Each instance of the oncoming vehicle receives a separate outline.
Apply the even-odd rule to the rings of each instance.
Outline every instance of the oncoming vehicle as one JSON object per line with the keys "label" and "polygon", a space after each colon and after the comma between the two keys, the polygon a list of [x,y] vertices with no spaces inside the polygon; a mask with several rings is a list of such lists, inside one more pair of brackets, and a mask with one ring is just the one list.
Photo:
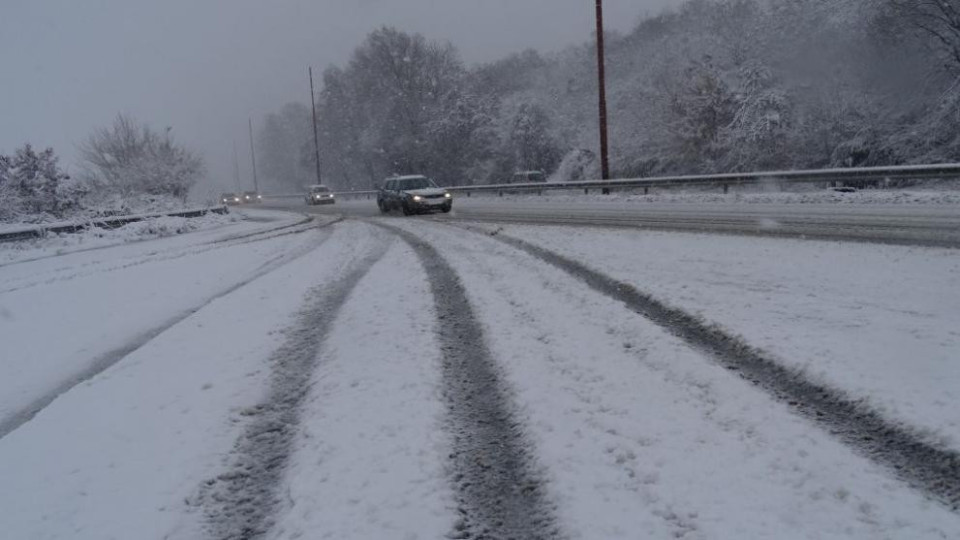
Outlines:
{"label": "oncoming vehicle", "polygon": [[235,193],[223,193],[220,199],[221,203],[227,205],[237,205],[241,204],[241,198]]}
{"label": "oncoming vehicle", "polygon": [[262,202],[262,196],[255,191],[246,191],[242,193],[242,203],[247,204],[256,204]]}
{"label": "oncoming vehicle", "polygon": [[313,185],[308,188],[308,192],[304,199],[307,205],[335,204],[335,196],[326,185]]}
{"label": "oncoming vehicle", "polygon": [[542,171],[517,171],[513,176],[510,183],[546,183],[546,174]]}
{"label": "oncoming vehicle", "polygon": [[394,177],[386,180],[378,193],[377,203],[382,213],[395,209],[399,209],[406,215],[437,210],[447,213],[452,210],[452,196],[450,192],[437,186],[431,179],[423,176],[408,176]]}

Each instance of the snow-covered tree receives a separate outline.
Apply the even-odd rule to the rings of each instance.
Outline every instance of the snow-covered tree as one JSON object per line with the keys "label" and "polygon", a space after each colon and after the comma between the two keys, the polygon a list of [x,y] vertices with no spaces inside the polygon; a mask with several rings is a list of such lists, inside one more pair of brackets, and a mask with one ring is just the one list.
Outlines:
{"label": "snow-covered tree", "polygon": [[[960,0],[690,0],[677,9],[641,20],[631,32],[607,35],[607,78],[612,174],[619,176],[891,164],[960,158]],[[451,46],[385,27],[370,34],[347,65],[326,70],[319,105],[323,169],[341,186],[371,187],[386,175],[399,172],[432,174],[445,183],[502,181],[516,169],[543,169],[559,178],[596,174],[592,159],[598,152],[596,57],[592,40],[550,55],[527,51],[466,69]],[[304,149],[313,145],[302,135]]]}
{"label": "snow-covered tree", "polygon": [[508,143],[515,156],[515,166],[517,170],[536,170],[553,171],[562,158],[560,147],[553,138],[551,128],[551,121],[545,110],[537,105],[523,104],[517,112],[512,121],[512,127]]}
{"label": "snow-covered tree", "polygon": [[15,151],[13,156],[0,156],[0,220],[16,220],[41,221],[51,218],[65,218],[80,209],[86,190],[84,186],[73,180],[58,167],[58,159],[51,148],[36,152],[29,143]]}
{"label": "snow-covered tree", "polygon": [[723,171],[737,171],[756,169],[771,170],[789,168],[792,164],[790,132],[793,128],[793,105],[788,94],[778,83],[770,69],[759,63],[748,63],[741,68],[739,91],[735,93],[733,100],[734,111],[732,121],[723,129],[722,137],[726,152],[722,167]]}
{"label": "snow-covered tree", "polygon": [[166,196],[185,201],[190,189],[204,175],[204,165],[202,159],[192,151],[178,144],[173,140],[170,127],[159,133],[129,117],[121,114],[115,120],[111,127],[98,129],[79,147],[81,157],[85,162],[88,180],[103,192],[117,194],[123,197],[132,197],[141,195]]}

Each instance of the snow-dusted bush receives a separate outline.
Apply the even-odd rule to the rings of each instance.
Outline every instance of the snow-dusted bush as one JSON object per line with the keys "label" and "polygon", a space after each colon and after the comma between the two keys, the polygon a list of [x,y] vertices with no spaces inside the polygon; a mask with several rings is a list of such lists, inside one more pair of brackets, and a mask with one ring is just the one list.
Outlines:
{"label": "snow-dusted bush", "polygon": [[82,200],[87,191],[85,186],[65,174],[58,166],[58,159],[51,148],[37,153],[30,144],[26,144],[11,156],[0,155],[0,221],[42,222],[69,217],[82,208]]}
{"label": "snow-dusted bush", "polygon": [[86,165],[87,179],[101,198],[115,193],[125,199],[145,195],[160,197],[171,197],[185,201],[190,189],[204,174],[203,160],[191,151],[175,143],[168,127],[162,134],[123,115],[118,115],[112,127],[97,129],[80,147],[80,154]]}

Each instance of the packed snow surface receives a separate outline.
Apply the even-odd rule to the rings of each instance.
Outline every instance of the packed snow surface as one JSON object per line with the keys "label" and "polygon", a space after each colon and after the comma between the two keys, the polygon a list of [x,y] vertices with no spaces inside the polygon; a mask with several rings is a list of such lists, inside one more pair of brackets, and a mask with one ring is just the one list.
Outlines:
{"label": "packed snow surface", "polygon": [[947,511],[890,478],[888,473],[869,463],[734,374],[711,363],[650,322],[554,268],[491,239],[451,227],[404,224],[438,246],[459,273],[486,327],[490,345],[515,392],[521,413],[552,483],[551,488],[564,528],[575,538],[943,538],[960,534],[960,516]]}
{"label": "packed snow surface", "polygon": [[[19,410],[104,356],[135,343],[102,371],[67,389],[34,417],[0,438],[0,519],[4,536],[17,539],[196,538],[212,536],[206,487],[237,473],[236,447],[269,394],[278,356],[305,326],[305,303],[315,291],[350,277],[353,260],[384,253],[330,317],[304,392],[279,481],[267,538],[455,538],[458,515],[449,458],[452,436],[445,422],[438,316],[425,271],[409,246],[383,229],[355,220],[276,231],[273,217],[253,219],[207,231],[0,266],[0,401],[6,414]],[[934,502],[743,379],[711,362],[678,338],[561,271],[484,233],[426,220],[387,217],[381,222],[404,228],[432,245],[459,276],[536,465],[564,538],[960,539],[960,514]],[[741,335],[779,360],[864,399],[895,418],[955,446],[957,329],[958,255],[946,250],[680,234],[515,226],[486,228],[552,248]]]}
{"label": "packed snow surface", "polygon": [[681,308],[770,353],[783,364],[867,402],[894,420],[901,420],[927,433],[930,438],[960,451],[960,324],[960,250],[662,232],[486,225],[486,229],[503,231],[581,261],[674,307]]}
{"label": "packed snow surface", "polygon": [[242,222],[226,229],[219,227],[200,233],[183,235],[152,242],[81,251],[60,257],[41,257],[31,261],[0,266],[0,341],[3,345],[4,361],[0,367],[0,425],[42,397],[83,376],[93,365],[110,363],[114,357],[125,355],[131,347],[219,295],[316,245],[316,232],[280,236],[269,241],[255,241],[257,237],[247,235],[259,231],[270,234],[276,223],[256,223],[255,229]]}
{"label": "packed snow surface", "polygon": [[442,431],[443,413],[439,385],[440,353],[435,316],[426,280],[411,250],[399,242],[360,284],[353,299],[345,306],[322,352],[303,413],[303,426],[283,489],[287,503],[272,537],[279,539],[312,538],[376,538],[439,539],[454,528],[453,498],[445,470],[445,457],[449,452],[449,442]]}
{"label": "packed snow surface", "polygon": [[[223,463],[244,425],[244,411],[258,404],[266,391],[268,367],[264,360],[283,342],[284,330],[294,322],[306,290],[338,277],[343,268],[339,262],[364,246],[365,234],[361,225],[336,231],[324,245],[200,309],[101,374],[60,397],[34,419],[0,440],[0,515],[5,537],[21,539],[200,538],[204,529],[202,514],[194,505],[201,483],[225,471]],[[222,274],[223,268],[210,261],[192,261],[182,266]],[[97,335],[95,319],[73,331],[79,334]]]}

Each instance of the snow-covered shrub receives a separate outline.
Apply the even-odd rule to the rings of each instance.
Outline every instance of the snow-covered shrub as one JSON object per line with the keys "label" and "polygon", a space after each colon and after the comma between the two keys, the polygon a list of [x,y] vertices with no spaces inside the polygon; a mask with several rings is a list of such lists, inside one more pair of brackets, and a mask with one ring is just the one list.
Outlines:
{"label": "snow-covered shrub", "polygon": [[82,200],[87,191],[85,186],[65,174],[58,166],[58,159],[51,148],[37,153],[29,143],[15,151],[14,156],[0,156],[0,221],[40,222],[66,218],[80,211],[82,207]]}
{"label": "snow-covered shrub", "polygon": [[191,151],[175,143],[168,127],[162,134],[123,115],[119,115],[111,128],[97,129],[80,147],[80,154],[87,167],[87,178],[98,194],[116,193],[125,198],[143,195],[172,197],[185,202],[190,189],[204,174],[203,161]]}

